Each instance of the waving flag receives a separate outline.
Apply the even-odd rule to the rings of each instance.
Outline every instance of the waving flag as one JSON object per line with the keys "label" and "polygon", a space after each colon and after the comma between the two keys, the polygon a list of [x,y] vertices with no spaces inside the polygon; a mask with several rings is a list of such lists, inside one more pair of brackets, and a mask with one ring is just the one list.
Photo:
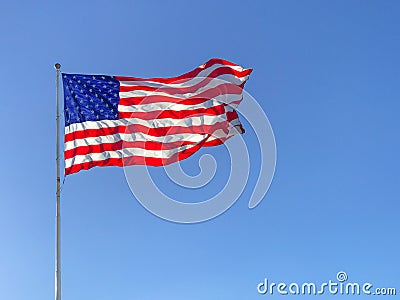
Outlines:
{"label": "waving flag", "polygon": [[71,174],[97,166],[125,166],[138,164],[156,166],[166,165],[188,157],[202,147],[219,145],[237,133],[244,132],[235,109],[242,99],[242,89],[252,70],[246,69],[222,59],[212,59],[201,66],[183,75],[171,78],[141,78],[99,75],[63,74],[65,130],[65,175]]}

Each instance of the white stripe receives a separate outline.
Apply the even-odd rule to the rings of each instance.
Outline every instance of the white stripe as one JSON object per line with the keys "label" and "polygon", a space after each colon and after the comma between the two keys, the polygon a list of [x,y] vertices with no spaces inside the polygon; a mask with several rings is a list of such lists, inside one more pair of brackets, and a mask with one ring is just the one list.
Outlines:
{"label": "white stripe", "polygon": [[65,143],[65,150],[69,150],[80,146],[97,145],[107,143],[115,143],[119,141],[130,142],[156,142],[167,143],[183,141],[192,142],[198,143],[202,139],[203,135],[201,134],[188,133],[180,134],[175,134],[163,136],[152,136],[144,133],[138,132],[134,132],[132,133],[125,133],[109,135],[85,138],[81,139],[76,139]]}
{"label": "white stripe", "polygon": [[[132,105],[129,106],[121,105],[118,106],[118,112],[141,112],[164,111],[179,111],[192,110],[204,108],[209,108],[213,107],[218,106],[225,103],[215,99],[211,99],[202,103],[189,105],[177,103],[165,102],[159,102],[146,104]],[[232,102],[241,100],[242,95],[236,95],[235,94],[236,98],[230,97],[229,101]],[[231,104],[232,108],[237,108],[237,104]]]}
{"label": "white stripe", "polygon": [[[145,126],[149,128],[155,128],[176,126],[187,127],[206,125],[213,125],[219,122],[227,120],[226,118],[226,114],[222,114],[218,116],[212,116],[208,115],[202,116],[194,116],[182,119],[163,118],[163,119],[146,120],[138,118],[130,118],[115,120],[87,121],[80,123],[75,123],[65,127],[65,134],[83,130],[92,129],[110,128],[120,126],[127,126],[136,124]],[[226,107],[225,110],[227,112],[231,112],[235,110],[230,107]]]}

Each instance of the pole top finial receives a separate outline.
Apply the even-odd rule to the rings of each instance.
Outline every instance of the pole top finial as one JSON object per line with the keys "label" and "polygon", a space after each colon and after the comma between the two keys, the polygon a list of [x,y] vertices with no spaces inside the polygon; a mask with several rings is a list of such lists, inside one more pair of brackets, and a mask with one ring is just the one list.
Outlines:
{"label": "pole top finial", "polygon": [[59,70],[61,67],[62,66],[58,63],[56,63],[54,67],[55,67],[55,69]]}

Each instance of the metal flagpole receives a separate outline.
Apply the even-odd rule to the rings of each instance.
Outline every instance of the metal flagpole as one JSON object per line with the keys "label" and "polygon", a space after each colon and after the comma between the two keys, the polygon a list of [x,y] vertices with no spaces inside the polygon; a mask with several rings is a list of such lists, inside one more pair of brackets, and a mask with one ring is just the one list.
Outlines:
{"label": "metal flagpole", "polygon": [[55,300],[61,300],[61,252],[60,245],[61,247],[60,238],[60,135],[60,111],[59,107],[60,103],[59,96],[59,91],[60,71],[61,65],[58,63],[55,64],[56,74],[56,259],[55,282]]}

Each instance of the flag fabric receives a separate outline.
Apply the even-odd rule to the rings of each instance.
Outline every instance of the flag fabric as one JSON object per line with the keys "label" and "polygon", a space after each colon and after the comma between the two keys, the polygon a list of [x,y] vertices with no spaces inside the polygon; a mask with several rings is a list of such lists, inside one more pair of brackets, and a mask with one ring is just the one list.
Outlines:
{"label": "flag fabric", "polygon": [[252,70],[221,59],[212,59],[199,67],[185,74],[171,78],[141,78],[118,76],[72,74],[63,73],[65,132],[64,140],[65,176],[97,166],[118,166],[141,165],[159,166],[169,164],[187,158],[202,147],[219,145],[234,135],[245,132],[239,120],[236,109],[243,97],[242,89]]}

